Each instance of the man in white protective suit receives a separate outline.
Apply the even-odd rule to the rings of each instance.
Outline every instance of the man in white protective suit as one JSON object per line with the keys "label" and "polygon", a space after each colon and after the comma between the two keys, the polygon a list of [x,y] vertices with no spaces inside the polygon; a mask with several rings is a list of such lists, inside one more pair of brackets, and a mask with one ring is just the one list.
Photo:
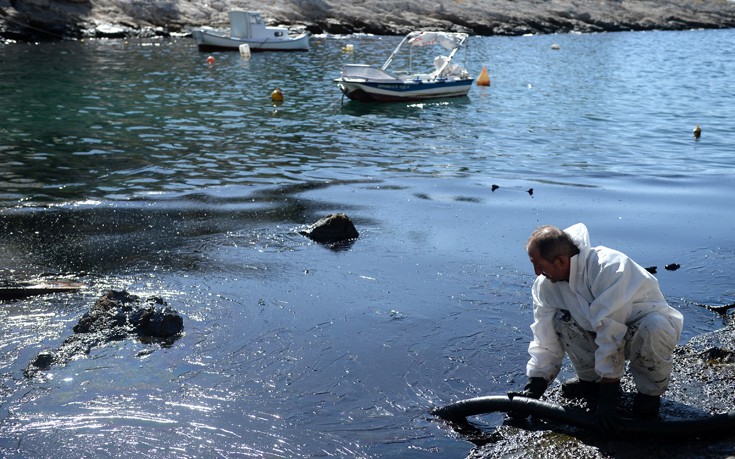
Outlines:
{"label": "man in white protective suit", "polygon": [[534,310],[533,339],[529,346],[530,359],[527,364],[528,383],[522,392],[511,392],[509,396],[519,395],[539,399],[559,372],[564,355],[568,355],[578,378],[562,383],[562,395],[568,398],[586,398],[596,404],[595,413],[598,428],[604,435],[617,435],[620,423],[617,408],[621,378],[625,371],[626,359],[637,389],[632,410],[632,417],[651,419],[658,417],[661,397],[668,386],[672,369],[672,352],[679,339],[683,325],[683,315],[666,303],[655,277],[623,253],[603,246],[591,247],[587,226],[579,223],[564,230],[549,225],[536,228],[527,242],[526,249],[537,275],[532,288]]}

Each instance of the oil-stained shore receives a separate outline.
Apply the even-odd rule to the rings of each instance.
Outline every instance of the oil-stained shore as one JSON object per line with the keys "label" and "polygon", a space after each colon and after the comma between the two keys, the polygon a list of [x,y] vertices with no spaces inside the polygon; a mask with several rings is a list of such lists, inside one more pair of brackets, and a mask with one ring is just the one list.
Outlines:
{"label": "oil-stained shore", "polygon": [[[496,429],[482,422],[482,417],[469,420],[480,428],[477,432],[459,433],[459,437],[479,445],[468,454],[468,459],[511,458],[585,458],[592,459],[665,457],[669,459],[716,458],[735,458],[735,432],[725,437],[711,436],[699,438],[665,438],[628,440],[624,439],[609,440],[592,432],[563,425],[536,420],[523,425],[503,424]],[[676,347],[672,385],[662,399],[661,417],[665,420],[697,419],[712,414],[727,413],[735,408],[735,321],[731,309],[727,325],[719,330],[694,337],[686,345]],[[622,399],[624,408],[631,403],[636,388],[627,374],[622,384],[626,394]],[[558,381],[546,395],[547,400],[562,404]]]}

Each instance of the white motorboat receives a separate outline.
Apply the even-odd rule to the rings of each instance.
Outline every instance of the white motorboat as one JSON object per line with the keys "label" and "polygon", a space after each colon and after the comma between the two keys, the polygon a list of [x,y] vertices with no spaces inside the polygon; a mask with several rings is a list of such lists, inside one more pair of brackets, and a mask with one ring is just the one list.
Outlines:
{"label": "white motorboat", "polygon": [[[461,65],[452,63],[452,60],[468,39],[468,34],[461,33],[414,31],[408,34],[399,44],[381,67],[364,64],[346,64],[343,68],[340,77],[334,80],[344,95],[353,100],[366,102],[371,101],[385,102],[392,101],[414,101],[427,99],[466,96],[473,82],[465,68]],[[412,52],[408,59],[409,71],[388,70],[399,56],[405,44],[409,44],[409,49],[437,45],[450,52],[447,56],[442,55],[434,57],[434,69],[426,73],[414,73]],[[404,64],[406,59],[403,55]]]}
{"label": "white motorboat", "polygon": [[284,27],[274,27],[266,26],[260,13],[234,10],[229,12],[230,26],[230,31],[229,35],[209,27],[192,30],[192,35],[196,41],[200,51],[227,50],[238,50],[240,45],[247,44],[251,51],[309,51],[309,36],[308,31],[297,35],[290,35],[288,29]]}

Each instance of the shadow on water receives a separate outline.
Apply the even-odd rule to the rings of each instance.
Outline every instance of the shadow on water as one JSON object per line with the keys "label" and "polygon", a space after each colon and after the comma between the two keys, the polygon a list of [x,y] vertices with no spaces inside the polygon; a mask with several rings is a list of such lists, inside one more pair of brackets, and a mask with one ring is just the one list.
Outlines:
{"label": "shadow on water", "polygon": [[472,104],[469,97],[464,96],[462,97],[433,99],[424,101],[402,102],[363,102],[353,101],[344,97],[341,102],[338,113],[354,116],[376,115],[387,116],[391,118],[396,118],[409,117],[421,113],[422,110],[432,108],[441,108],[442,110],[465,109]]}
{"label": "shadow on water", "polygon": [[[1,241],[6,253],[14,254],[48,270],[63,272],[96,272],[105,273],[158,270],[178,272],[203,269],[206,252],[222,245],[256,246],[273,251],[293,250],[311,242],[297,232],[300,226],[308,225],[334,211],[350,212],[348,207],[310,200],[298,194],[340,185],[346,182],[310,182],[274,188],[264,188],[236,196],[222,196],[200,192],[171,195],[141,196],[124,203],[6,209],[0,216]],[[349,246],[335,244],[333,250],[346,250]],[[15,267],[32,272],[33,266]],[[218,270],[215,265],[206,269]]]}

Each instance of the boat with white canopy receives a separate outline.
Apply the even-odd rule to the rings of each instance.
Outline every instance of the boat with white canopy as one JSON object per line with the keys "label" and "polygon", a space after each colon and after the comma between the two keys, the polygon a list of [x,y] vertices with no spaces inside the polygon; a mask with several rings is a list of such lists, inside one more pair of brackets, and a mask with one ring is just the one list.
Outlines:
{"label": "boat with white canopy", "polygon": [[[464,33],[417,31],[408,34],[398,45],[381,67],[364,64],[346,64],[343,68],[340,77],[334,80],[344,95],[353,100],[386,102],[393,101],[414,101],[427,99],[466,96],[473,82],[464,66],[452,62],[454,57],[467,41],[468,35]],[[440,47],[450,52],[446,55],[439,55],[434,58],[434,68],[422,73],[413,71],[413,53],[409,51],[408,58],[403,57],[403,64],[408,64],[408,70],[393,70],[397,61],[404,51],[404,44],[411,50],[415,47]]]}

